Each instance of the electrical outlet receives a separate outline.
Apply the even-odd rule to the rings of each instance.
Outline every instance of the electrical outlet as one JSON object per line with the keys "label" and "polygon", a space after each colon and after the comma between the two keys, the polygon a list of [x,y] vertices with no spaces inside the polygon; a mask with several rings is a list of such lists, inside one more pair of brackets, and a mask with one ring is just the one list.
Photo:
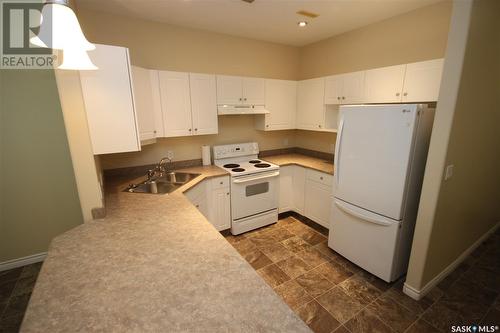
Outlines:
{"label": "electrical outlet", "polygon": [[174,152],[172,150],[168,150],[167,152],[167,156],[165,156],[171,160],[175,159],[174,158]]}
{"label": "electrical outlet", "polygon": [[289,139],[287,138],[286,137],[283,141],[284,145],[287,146],[289,145]]}
{"label": "electrical outlet", "polygon": [[454,166],[455,165],[451,164],[447,166],[445,170],[445,175],[444,179],[445,181],[450,179],[453,176]]}

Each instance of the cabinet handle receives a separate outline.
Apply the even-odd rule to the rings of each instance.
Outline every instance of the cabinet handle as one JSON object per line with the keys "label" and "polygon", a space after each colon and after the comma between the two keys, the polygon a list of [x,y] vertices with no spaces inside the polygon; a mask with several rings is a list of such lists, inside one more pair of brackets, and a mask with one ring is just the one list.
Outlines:
{"label": "cabinet handle", "polygon": [[220,184],[221,185],[224,183],[221,181]]}
{"label": "cabinet handle", "polygon": [[190,132],[193,130],[190,128],[189,131]]}
{"label": "cabinet handle", "polygon": [[229,191],[228,193],[227,191],[226,195],[230,195]]}
{"label": "cabinet handle", "polygon": [[155,134],[158,132],[155,130],[152,132]]}
{"label": "cabinet handle", "polygon": [[319,125],[317,126],[320,128],[323,126]]}
{"label": "cabinet handle", "polygon": [[399,97],[400,95],[400,93],[396,93],[396,96]]}
{"label": "cabinet handle", "polygon": [[269,128],[269,125],[266,125],[266,128]]}
{"label": "cabinet handle", "polygon": [[406,91],[403,95],[403,96],[407,96],[408,94]]}
{"label": "cabinet handle", "polygon": [[342,100],[345,100],[345,96],[344,97],[343,95]]}
{"label": "cabinet handle", "polygon": [[321,176],[320,179],[321,180],[325,179]]}
{"label": "cabinet handle", "polygon": [[336,98],[339,100],[342,98],[339,96]]}
{"label": "cabinet handle", "polygon": [[239,98],[239,101],[242,101],[242,98]]}
{"label": "cabinet handle", "polygon": [[244,98],[244,101],[247,101],[247,98]]}
{"label": "cabinet handle", "polygon": [[199,204],[198,204],[194,206],[197,208],[199,208]]}
{"label": "cabinet handle", "polygon": [[195,128],[195,132],[196,131],[199,129]]}

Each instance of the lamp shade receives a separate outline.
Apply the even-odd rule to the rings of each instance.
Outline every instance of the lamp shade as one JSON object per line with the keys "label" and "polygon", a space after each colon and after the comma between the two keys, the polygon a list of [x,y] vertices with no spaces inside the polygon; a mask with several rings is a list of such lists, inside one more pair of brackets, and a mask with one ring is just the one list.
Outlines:
{"label": "lamp shade", "polygon": [[79,48],[83,50],[92,50],[96,47],[86,39],[81,29],[77,18],[72,9],[64,5],[54,3],[44,4],[42,10],[41,21],[39,33],[37,36],[31,38],[30,42],[36,46],[53,48],[54,49],[64,49],[68,48],[75,49]]}
{"label": "lamp shade", "polygon": [[87,51],[79,48],[67,48],[63,50],[63,60],[62,64],[57,69],[70,70],[94,70],[99,69],[92,62],[88,55]]}

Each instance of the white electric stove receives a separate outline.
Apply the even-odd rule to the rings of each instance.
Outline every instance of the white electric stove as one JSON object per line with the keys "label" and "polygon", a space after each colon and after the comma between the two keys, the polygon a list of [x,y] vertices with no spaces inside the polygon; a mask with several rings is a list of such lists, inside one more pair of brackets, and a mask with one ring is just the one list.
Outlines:
{"label": "white electric stove", "polygon": [[279,166],[258,158],[259,150],[258,143],[249,143],[215,146],[213,148],[215,165],[227,170],[231,176],[231,234],[236,235],[277,222],[278,218],[279,184]]}

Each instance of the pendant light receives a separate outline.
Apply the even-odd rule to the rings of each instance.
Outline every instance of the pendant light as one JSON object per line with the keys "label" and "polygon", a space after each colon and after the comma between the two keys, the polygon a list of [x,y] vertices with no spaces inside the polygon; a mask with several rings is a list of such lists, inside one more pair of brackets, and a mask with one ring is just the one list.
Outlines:
{"label": "pendant light", "polygon": [[69,70],[94,70],[99,69],[92,62],[87,53],[87,51],[81,49],[73,48],[67,48],[63,50],[63,61],[61,65],[57,67],[58,69]]}
{"label": "pendant light", "polygon": [[52,0],[45,3],[42,9],[40,29],[38,35],[30,39],[31,43],[37,46],[50,48],[63,51],[63,64],[57,68],[64,69],[83,70],[98,69],[91,61],[86,52],[95,49],[95,45],[89,42],[85,37],[80,27],[77,17],[71,8],[67,6],[66,0]]}

